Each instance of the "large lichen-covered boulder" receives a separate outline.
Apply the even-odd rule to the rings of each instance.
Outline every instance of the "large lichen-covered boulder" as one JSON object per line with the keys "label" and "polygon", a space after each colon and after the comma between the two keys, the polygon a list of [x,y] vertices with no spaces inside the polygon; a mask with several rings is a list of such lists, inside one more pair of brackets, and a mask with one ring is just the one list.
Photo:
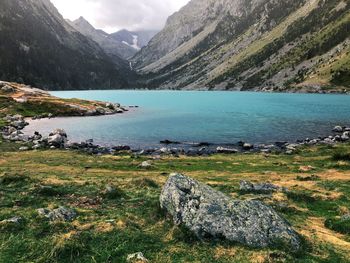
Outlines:
{"label": "large lichen-covered boulder", "polygon": [[287,247],[294,251],[298,251],[301,246],[299,236],[284,219],[279,216],[273,209],[259,201],[247,201],[233,200],[222,193],[181,174],[172,174],[163,188],[160,198],[161,207],[167,211],[172,216],[175,223],[185,225],[188,229],[192,231],[200,238],[224,238],[230,241],[236,242],[253,247],[263,248],[273,246],[280,246]]}

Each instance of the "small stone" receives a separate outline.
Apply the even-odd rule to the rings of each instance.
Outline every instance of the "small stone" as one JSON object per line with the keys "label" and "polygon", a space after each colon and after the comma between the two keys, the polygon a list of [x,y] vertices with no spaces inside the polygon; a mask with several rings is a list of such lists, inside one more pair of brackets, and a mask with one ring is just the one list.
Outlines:
{"label": "small stone", "polygon": [[138,253],[130,254],[127,256],[127,261],[132,262],[148,262],[148,261],[144,256],[142,252],[136,252]]}
{"label": "small stone", "polygon": [[141,163],[140,166],[140,167],[145,168],[149,168],[153,165],[150,163],[151,162],[145,161]]}
{"label": "small stone", "polygon": [[20,146],[19,151],[28,151],[29,149],[29,147],[23,146],[25,147],[21,147]]}
{"label": "small stone", "polygon": [[112,194],[116,192],[117,191],[116,187],[115,187],[111,185],[107,185],[105,191],[107,194]]}
{"label": "small stone", "polygon": [[19,224],[23,221],[22,217],[17,216],[7,219],[1,221],[1,223],[8,223]]}

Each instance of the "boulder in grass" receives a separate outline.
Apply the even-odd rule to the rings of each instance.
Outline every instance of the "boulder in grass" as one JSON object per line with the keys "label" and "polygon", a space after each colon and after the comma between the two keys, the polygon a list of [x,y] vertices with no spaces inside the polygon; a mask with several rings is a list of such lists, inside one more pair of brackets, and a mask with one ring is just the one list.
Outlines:
{"label": "boulder in grass", "polygon": [[199,238],[223,238],[230,241],[240,243],[252,247],[262,248],[278,246],[286,247],[295,252],[301,249],[301,242],[299,236],[292,228],[287,221],[281,217],[270,207],[258,201],[248,201],[234,200],[219,192],[207,186],[181,174],[172,174],[163,188],[160,198],[160,205],[173,219],[175,224],[184,225]]}
{"label": "boulder in grass", "polygon": [[51,221],[71,221],[75,219],[77,215],[75,211],[62,206],[58,208],[53,210],[52,210],[41,208],[37,210],[39,215],[47,218]]}
{"label": "boulder in grass", "polygon": [[275,185],[270,183],[266,183],[254,184],[248,181],[241,181],[240,184],[240,191],[244,192],[253,193],[261,193],[266,194],[276,192],[287,192],[288,190],[286,188]]}

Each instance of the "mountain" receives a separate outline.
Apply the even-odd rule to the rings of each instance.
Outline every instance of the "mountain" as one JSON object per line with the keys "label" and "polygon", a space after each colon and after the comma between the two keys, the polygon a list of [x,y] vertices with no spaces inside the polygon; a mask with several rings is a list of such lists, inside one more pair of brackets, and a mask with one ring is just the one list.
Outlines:
{"label": "mountain", "polygon": [[135,55],[138,50],[132,47],[128,44],[117,40],[104,31],[96,29],[87,21],[82,17],[76,20],[69,23],[78,31],[87,37],[91,38],[94,41],[99,44],[104,51],[111,57],[113,61],[119,62],[119,58],[128,59],[134,55]]}
{"label": "mountain", "polygon": [[146,46],[149,42],[158,32],[158,31],[153,30],[129,31],[124,29],[110,35],[112,38],[120,42],[124,43],[137,50],[138,51],[142,48]]}
{"label": "mountain", "polygon": [[25,82],[27,84],[46,89],[77,89],[108,88],[126,88],[130,86],[128,80],[131,74],[128,62],[119,58],[112,61],[96,43],[78,32],[66,22],[49,0],[1,0],[0,7],[0,79],[11,81]]}
{"label": "mountain", "polygon": [[168,19],[165,28],[154,37],[133,59],[132,64],[143,76],[148,87],[156,88],[183,89],[255,90],[302,91],[315,91],[350,88],[350,2],[343,0],[227,0],[191,0],[187,5]]}

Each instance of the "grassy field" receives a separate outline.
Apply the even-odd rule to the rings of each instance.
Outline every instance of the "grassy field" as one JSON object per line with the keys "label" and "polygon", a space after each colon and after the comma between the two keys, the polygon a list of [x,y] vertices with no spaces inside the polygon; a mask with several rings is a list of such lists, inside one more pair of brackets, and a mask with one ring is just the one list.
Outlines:
{"label": "grassy field", "polygon": [[[15,152],[19,146],[9,143],[0,143],[0,221],[15,216],[21,216],[24,220],[20,225],[0,223],[0,262],[125,262],[128,254],[141,251],[152,262],[299,262],[349,262],[350,245],[349,220],[341,221],[339,217],[350,212],[350,145],[327,147],[308,148],[295,155],[281,155],[245,154],[225,156],[219,155],[198,158],[186,157],[163,157],[157,160],[150,160],[153,165],[150,169],[144,169],[137,166],[148,157],[136,158],[130,155],[112,156],[93,156],[71,151],[49,151]],[[199,241],[185,229],[174,225],[159,207],[159,197],[161,188],[171,172],[181,172],[213,187],[234,198],[241,199],[257,198],[274,207],[306,240],[303,252],[297,255],[289,254],[288,250],[254,249],[231,243],[220,241]],[[244,194],[239,192],[239,181],[243,179],[258,182],[270,182],[289,188],[289,193],[276,193],[271,196]],[[37,215],[36,208],[54,208],[62,205],[75,209],[79,216],[72,222],[63,222],[51,223]],[[114,196],[104,195],[105,185],[114,185],[118,190]],[[41,186],[52,186],[47,190]]]}

